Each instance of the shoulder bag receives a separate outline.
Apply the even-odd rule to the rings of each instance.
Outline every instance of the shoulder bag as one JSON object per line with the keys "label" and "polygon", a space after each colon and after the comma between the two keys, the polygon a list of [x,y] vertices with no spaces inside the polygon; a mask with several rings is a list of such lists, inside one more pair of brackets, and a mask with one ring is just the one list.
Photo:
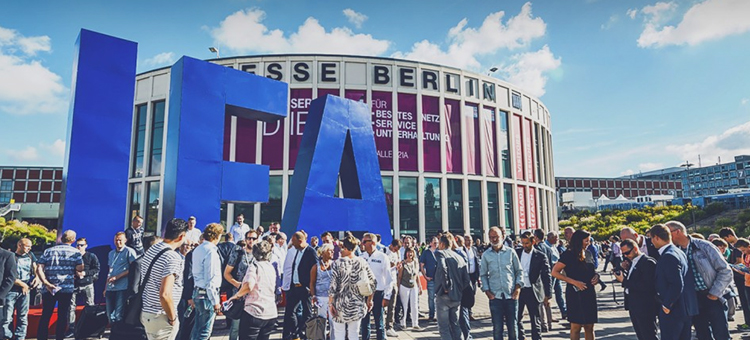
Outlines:
{"label": "shoulder bag", "polygon": [[124,322],[129,325],[137,326],[141,325],[141,314],[143,306],[143,292],[154,265],[161,256],[168,251],[173,250],[169,247],[168,247],[157,254],[151,262],[136,294],[132,295],[128,301],[127,308],[127,312],[125,313]]}
{"label": "shoulder bag", "polygon": [[[361,296],[368,297],[373,294],[373,290],[371,284],[366,268],[362,267],[360,271],[360,279],[356,284],[359,292]],[[362,266],[369,266],[365,261],[360,259]]]}

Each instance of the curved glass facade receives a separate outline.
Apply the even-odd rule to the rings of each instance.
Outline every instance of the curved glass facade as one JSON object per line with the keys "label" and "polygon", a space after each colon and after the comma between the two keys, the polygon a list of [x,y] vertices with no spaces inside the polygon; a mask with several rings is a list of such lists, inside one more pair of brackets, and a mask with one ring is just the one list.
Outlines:
{"label": "curved glass facade", "polygon": [[[421,241],[442,229],[482,237],[490,226],[498,225],[516,233],[519,229],[556,227],[549,112],[542,103],[509,84],[487,76],[438,65],[383,58],[321,55],[276,55],[240,57],[210,60],[215,63],[290,83],[289,116],[285,120],[268,124],[229,116],[221,118],[225,123],[224,148],[224,160],[265,164],[271,168],[269,203],[222,205],[222,222],[231,224],[236,214],[243,212],[248,223],[265,225],[281,219],[310,102],[319,96],[331,94],[367,103],[371,107],[374,136],[394,235],[403,234],[417,236]],[[158,201],[164,153],[165,131],[170,119],[164,107],[169,91],[169,68],[138,74],[134,110],[129,217],[136,213],[154,220],[153,231],[161,218]],[[332,226],[331,230],[346,230],[346,226]]]}

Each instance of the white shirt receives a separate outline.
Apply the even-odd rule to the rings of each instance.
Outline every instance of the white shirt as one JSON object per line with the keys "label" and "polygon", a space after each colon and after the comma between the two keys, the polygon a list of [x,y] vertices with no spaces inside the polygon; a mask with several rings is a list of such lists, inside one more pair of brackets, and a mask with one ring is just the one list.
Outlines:
{"label": "white shirt", "polygon": [[531,284],[529,276],[530,264],[532,256],[532,252],[527,253],[524,249],[524,251],[522,251],[520,262],[524,272],[523,276],[524,288],[528,288],[531,287]]}
{"label": "white shirt", "polygon": [[210,242],[204,240],[202,244],[197,247],[193,252],[193,259],[191,271],[194,279],[196,288],[204,288],[207,292],[208,298],[212,305],[216,305],[220,303],[219,291],[222,281],[220,257],[217,246]]}
{"label": "white shirt", "polygon": [[670,243],[668,244],[667,244],[658,249],[659,254],[662,255],[665,250],[671,243]]}
{"label": "white shirt", "polygon": [[195,227],[192,229],[187,229],[185,238],[189,241],[193,243],[198,243],[200,242],[201,232],[202,231]]}
{"label": "white shirt", "polygon": [[[301,251],[294,247],[293,247],[286,252],[285,259],[279,264],[283,269],[282,290],[286,291],[290,290],[292,282],[292,269],[294,265],[294,262],[298,262],[300,260],[294,261],[294,258],[297,253]],[[276,252],[278,248],[282,248],[278,246],[274,246],[274,252]],[[299,258],[303,257],[301,253],[298,257]]]}
{"label": "white shirt", "polygon": [[471,247],[464,247],[466,254],[467,252],[468,262],[468,270],[469,274],[471,274],[475,273],[476,269],[475,258],[474,253]]}
{"label": "white shirt", "polygon": [[[632,260],[632,263],[629,269],[628,274],[628,276],[629,278],[633,270],[638,262],[644,255],[645,254],[641,254],[636,257],[636,258]],[[625,293],[629,293],[627,287],[625,290]]]}
{"label": "white shirt", "polygon": [[645,241],[645,237],[639,235],[640,240],[642,243],[643,244],[639,245],[639,248],[642,254],[651,256],[648,253],[648,249],[646,239]]}
{"label": "white shirt", "polygon": [[390,261],[389,257],[385,253],[376,250],[371,255],[365,251],[359,256],[366,261],[373,273],[376,281],[376,291],[384,291],[384,299],[390,300],[391,294],[391,289],[392,281]]}
{"label": "white shirt", "polygon": [[235,224],[231,226],[230,230],[229,230],[233,237],[232,243],[236,243],[239,241],[244,239],[245,235],[249,230],[250,232],[250,227],[246,223],[242,223],[242,225],[238,225],[236,222]]}

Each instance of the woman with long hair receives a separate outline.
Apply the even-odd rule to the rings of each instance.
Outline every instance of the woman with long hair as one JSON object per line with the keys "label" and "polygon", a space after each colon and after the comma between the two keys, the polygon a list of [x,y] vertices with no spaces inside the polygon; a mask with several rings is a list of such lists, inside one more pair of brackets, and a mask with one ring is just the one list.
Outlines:
{"label": "woman with long hair", "polygon": [[359,241],[350,235],[342,240],[341,257],[331,265],[331,284],[329,290],[329,311],[333,318],[334,338],[339,339],[359,339],[360,324],[365,315],[373,306],[373,293],[366,297],[361,294],[358,288],[358,282],[369,283],[370,291],[375,292],[376,282],[372,271],[364,259],[355,256],[354,252],[358,247]]}
{"label": "woman with long hair", "polygon": [[565,294],[568,312],[568,320],[571,324],[571,331],[570,336],[571,340],[580,340],[580,332],[583,327],[586,340],[594,340],[594,324],[598,322],[598,316],[595,286],[599,281],[599,276],[596,272],[594,266],[586,261],[586,249],[590,243],[590,233],[583,230],[578,230],[572,236],[567,250],[562,254],[552,270],[552,277],[567,283]]}
{"label": "woman with long hair", "polygon": [[397,281],[399,285],[399,296],[404,308],[404,312],[399,322],[401,329],[406,329],[406,310],[411,309],[412,328],[417,331],[422,330],[418,324],[418,297],[421,293],[418,280],[419,270],[419,264],[416,258],[416,251],[413,249],[407,249],[404,254],[404,259],[399,267]]}
{"label": "woman with long hair", "polygon": [[331,328],[330,339],[334,340],[333,327],[332,319],[329,312],[329,290],[331,283],[331,266],[333,263],[334,248],[332,244],[322,244],[317,251],[320,261],[311,268],[310,293],[313,302],[318,308],[318,315],[328,319]]}

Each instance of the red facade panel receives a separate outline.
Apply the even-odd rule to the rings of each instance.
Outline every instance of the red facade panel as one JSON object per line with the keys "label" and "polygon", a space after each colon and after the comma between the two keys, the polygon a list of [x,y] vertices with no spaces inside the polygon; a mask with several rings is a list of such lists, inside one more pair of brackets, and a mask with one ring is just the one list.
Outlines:
{"label": "red facade panel", "polygon": [[40,170],[34,169],[30,170],[29,171],[29,179],[39,179],[40,177]]}
{"label": "red facade panel", "polygon": [[51,201],[51,194],[49,193],[41,193],[39,196],[39,202],[42,203],[50,203]]}
{"label": "red facade panel", "polygon": [[39,191],[39,182],[37,181],[29,181],[27,187],[27,191]]}
{"label": "red facade panel", "polygon": [[61,191],[62,186],[62,182],[58,181],[55,181],[57,182],[54,182],[54,191]]}
{"label": "red facade panel", "polygon": [[13,199],[14,199],[16,203],[25,203],[24,194],[22,193],[14,193],[13,195]]}
{"label": "red facade panel", "polygon": [[26,198],[26,203],[38,203],[38,193],[27,193]]}
{"label": "red facade panel", "polygon": [[52,191],[52,182],[46,181],[42,182],[41,181],[41,186],[40,191]]}
{"label": "red facade panel", "polygon": [[62,174],[62,170],[56,170],[55,173],[55,177],[53,178],[58,179],[62,179],[63,175]]}
{"label": "red facade panel", "polygon": [[27,177],[28,171],[26,170],[16,170],[15,179],[26,179]]}
{"label": "red facade panel", "polygon": [[54,174],[54,170],[44,169],[46,170],[42,170],[42,179],[53,179]]}
{"label": "red facade panel", "polygon": [[15,180],[14,183],[13,190],[16,191],[25,191],[26,183],[26,181],[24,180]]}

